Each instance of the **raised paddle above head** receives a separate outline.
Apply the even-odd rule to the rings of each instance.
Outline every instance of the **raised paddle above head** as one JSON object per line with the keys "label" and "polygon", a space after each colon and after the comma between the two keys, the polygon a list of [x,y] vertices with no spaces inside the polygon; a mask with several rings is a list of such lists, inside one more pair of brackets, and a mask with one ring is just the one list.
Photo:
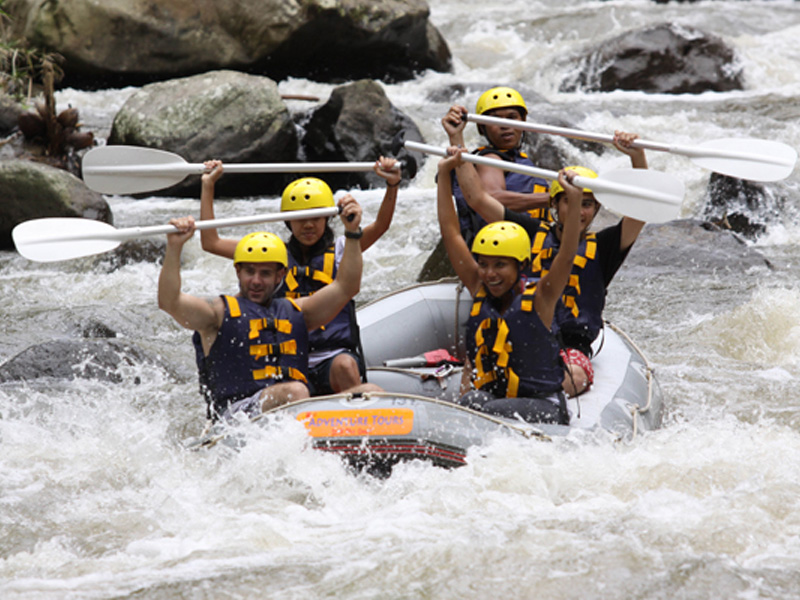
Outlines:
{"label": "raised paddle above head", "polygon": [[[12,237],[17,251],[26,259],[37,262],[54,262],[73,259],[111,251],[117,247],[124,241],[147,236],[160,235],[177,232],[177,228],[172,225],[166,225],[118,229],[106,223],[90,219],[76,218],[45,218],[26,221],[16,226],[12,231]],[[337,207],[282,212],[239,217],[198,221],[195,225],[198,230],[223,227],[246,225],[268,222],[333,216],[340,211]]]}
{"label": "raised paddle above head", "polygon": [[[573,179],[574,185],[584,188],[590,188],[599,202],[612,211],[644,222],[662,222],[677,219],[684,196],[684,184],[672,176],[662,172],[646,169],[620,169],[600,174],[597,179],[578,176]],[[509,171],[543,177],[550,180],[557,180],[558,172],[518,164],[498,159],[464,153],[461,156],[464,161]],[[445,157],[448,151],[444,148],[408,141],[403,144],[408,150],[422,152]]]}
{"label": "raised paddle above head", "polygon": [[[665,152],[686,156],[696,164],[706,169],[735,178],[764,182],[777,181],[787,178],[793,171],[797,160],[797,151],[784,143],[756,138],[727,138],[707,141],[697,145],[685,145],[669,144],[638,139],[632,143],[632,147]],[[612,143],[615,136],[606,134],[482,115],[467,114],[465,120],[486,125],[501,125],[522,130],[606,143]]]}
{"label": "raised paddle above head", "polygon": [[[175,153],[144,147],[121,145],[95,147],[84,156],[82,166],[83,180],[89,188],[104,194],[136,194],[164,189],[179,183],[189,175],[200,175],[206,171],[204,163],[189,163]],[[225,164],[225,173],[292,173],[367,172],[373,170],[375,162],[342,162],[295,163],[255,163]],[[413,178],[412,165],[405,165],[408,176]],[[399,162],[395,168],[404,168]]]}

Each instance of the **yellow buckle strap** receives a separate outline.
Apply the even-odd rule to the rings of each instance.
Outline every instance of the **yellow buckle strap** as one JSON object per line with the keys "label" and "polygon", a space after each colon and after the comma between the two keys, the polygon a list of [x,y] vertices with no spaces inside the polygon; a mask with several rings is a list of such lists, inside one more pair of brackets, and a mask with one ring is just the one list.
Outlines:
{"label": "yellow buckle strap", "polygon": [[250,321],[250,326],[249,339],[255,339],[260,335],[260,331],[264,329],[272,330],[286,334],[291,334],[292,330],[292,325],[289,320],[281,319],[270,319],[264,318],[262,319],[254,319]]}
{"label": "yellow buckle strap", "polygon": [[509,356],[511,349],[511,344],[506,341],[509,331],[507,324],[504,320],[500,319],[498,321],[498,333],[492,351],[498,355],[497,366],[505,368],[508,364]]}
{"label": "yellow buckle strap", "polygon": [[[262,369],[252,371],[254,380],[273,379],[283,379],[283,369],[277,366],[269,365]],[[288,376],[292,379],[298,380],[307,383],[307,379],[303,373],[297,369],[290,367],[287,370]]]}
{"label": "yellow buckle strap", "polygon": [[288,340],[277,345],[271,344],[262,344],[250,346],[250,355],[260,358],[265,356],[282,355],[293,355],[297,354],[297,344],[296,340]]}
{"label": "yellow buckle strap", "polygon": [[513,370],[509,368],[506,373],[507,377],[507,382],[506,397],[513,398],[518,396],[519,381],[519,377]]}

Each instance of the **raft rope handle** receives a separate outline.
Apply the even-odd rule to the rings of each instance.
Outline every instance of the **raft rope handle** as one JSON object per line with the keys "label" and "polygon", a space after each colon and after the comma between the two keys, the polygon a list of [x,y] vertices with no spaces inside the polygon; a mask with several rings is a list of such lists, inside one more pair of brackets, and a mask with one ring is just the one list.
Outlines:
{"label": "raft rope handle", "polygon": [[647,404],[643,407],[637,404],[629,404],[633,423],[632,439],[635,439],[638,432],[638,416],[649,411],[652,405],[653,391],[653,376],[654,370],[650,365],[646,356],[631,338],[623,331],[611,323],[606,323],[607,326],[611,327],[614,331],[620,335],[630,344],[643,360],[648,384]]}

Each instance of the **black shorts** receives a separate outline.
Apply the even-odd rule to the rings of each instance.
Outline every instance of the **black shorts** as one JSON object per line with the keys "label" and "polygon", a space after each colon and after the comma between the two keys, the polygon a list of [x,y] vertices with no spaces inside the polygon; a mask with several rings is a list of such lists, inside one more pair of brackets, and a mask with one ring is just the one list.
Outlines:
{"label": "black shorts", "polygon": [[332,389],[330,383],[330,372],[333,360],[342,354],[346,354],[350,356],[355,360],[360,372],[363,373],[363,365],[359,356],[355,353],[349,350],[345,350],[323,361],[316,366],[309,369],[308,385],[311,396],[316,396],[327,395],[335,393]]}

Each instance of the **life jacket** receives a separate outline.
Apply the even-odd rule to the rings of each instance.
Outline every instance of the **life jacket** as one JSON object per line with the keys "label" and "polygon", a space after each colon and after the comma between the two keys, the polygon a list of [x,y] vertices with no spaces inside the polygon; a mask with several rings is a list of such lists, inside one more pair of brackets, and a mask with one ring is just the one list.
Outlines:
{"label": "life jacket", "polygon": [[[451,173],[453,194],[455,199],[462,235],[469,245],[477,232],[487,223],[467,204],[454,172]],[[523,193],[532,193],[547,192],[549,188],[547,180],[529,175],[505,171],[505,184],[508,191]],[[527,166],[534,166],[526,154],[518,149],[502,150],[489,146],[477,148],[473,153],[482,156],[489,154],[496,154],[503,160]],[[527,211],[532,218],[547,220],[551,218],[548,208],[540,208]]]}
{"label": "life jacket", "polygon": [[217,417],[225,412],[231,403],[251,396],[275,381],[284,380],[294,380],[307,383],[308,361],[308,332],[301,310],[294,301],[275,297],[267,307],[240,297],[222,296],[225,307],[225,315],[217,336],[207,355],[204,354],[199,331],[193,334],[193,341],[200,378],[201,391],[209,403],[210,416]]}
{"label": "life jacket", "polygon": [[[284,282],[276,295],[294,299],[309,296],[331,283],[336,278],[337,268],[335,257],[335,245],[331,245],[312,256],[306,265],[300,263],[293,252],[290,243],[288,257],[289,264]],[[351,300],[329,323],[309,333],[309,352],[345,348],[356,352],[360,351],[359,332],[355,314],[355,303]]]}
{"label": "life jacket", "polygon": [[476,388],[489,392],[497,398],[510,397],[544,397],[560,391],[564,374],[557,341],[547,326],[543,324],[534,308],[533,301],[536,285],[530,282],[522,292],[516,294],[509,308],[502,314],[498,311],[495,299],[488,295],[483,285],[475,296],[467,326],[467,349],[474,368],[473,381]]}
{"label": "life jacket", "polygon": [[[580,241],[568,283],[556,308],[553,328],[561,338],[565,346],[578,348],[591,357],[591,344],[603,327],[602,316],[605,304],[606,290],[603,274],[597,258],[597,242],[595,233],[587,233]],[[536,280],[547,274],[560,245],[554,229],[556,225],[540,222],[538,232],[533,236],[532,249],[531,274]]]}

